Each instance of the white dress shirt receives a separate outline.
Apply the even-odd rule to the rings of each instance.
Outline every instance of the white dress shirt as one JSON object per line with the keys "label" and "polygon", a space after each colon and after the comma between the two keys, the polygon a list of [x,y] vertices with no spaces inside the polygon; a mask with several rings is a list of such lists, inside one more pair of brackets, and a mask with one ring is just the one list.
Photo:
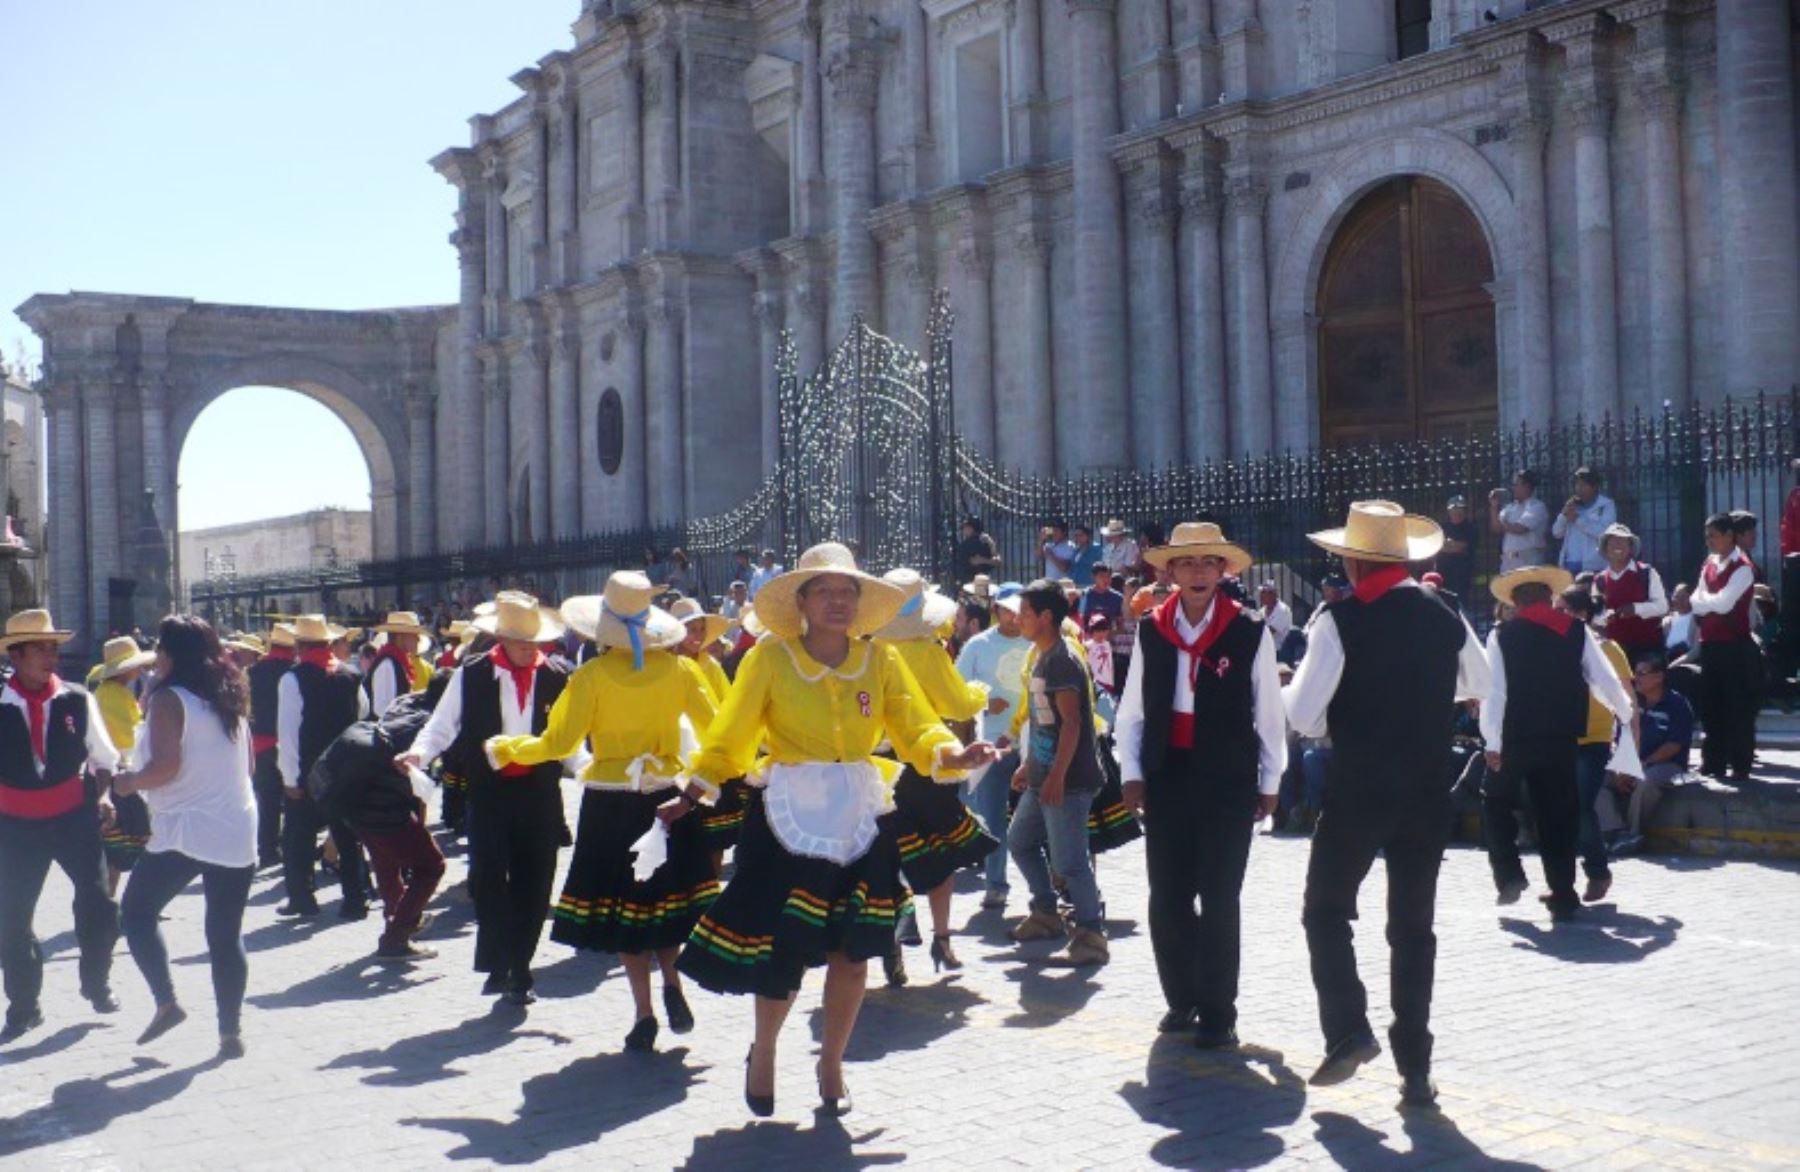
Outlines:
{"label": "white dress shirt", "polygon": [[1646,570],[1648,575],[1647,600],[1633,605],[1633,617],[1644,618],[1659,618],[1669,613],[1669,606],[1660,574],[1654,567],[1634,561],[1627,563],[1625,571],[1616,573],[1609,567],[1600,573],[1606,581],[1616,581],[1639,566]]}
{"label": "white dress shirt", "polygon": [[[98,705],[90,691],[86,698],[88,714],[85,741],[88,753],[88,763],[94,770],[108,773],[117,772],[121,765],[121,755],[111,740]],[[29,729],[29,706],[14,688],[0,685],[0,704],[8,704],[19,708]],[[45,763],[33,744],[33,758],[41,775]],[[46,712],[49,703],[54,700],[54,695],[46,703]]]}
{"label": "white dress shirt", "polygon": [[1505,532],[1502,536],[1500,570],[1504,572],[1544,562],[1548,541],[1549,516],[1547,507],[1541,499],[1534,495],[1521,502],[1513,499],[1499,509],[1499,517],[1503,523],[1526,526],[1529,531],[1525,533]]}
{"label": "white dress shirt", "polygon": [[400,664],[383,656],[377,661],[370,674],[370,690],[372,695],[369,707],[370,713],[378,719],[399,696],[408,693],[401,675]]}
{"label": "white dress shirt", "polygon": [[[1277,794],[1287,762],[1287,730],[1273,640],[1260,638],[1251,674],[1254,725],[1259,741],[1259,792],[1265,795]],[[1147,614],[1139,624],[1138,641],[1131,659],[1124,690],[1115,718],[1113,731],[1124,781],[1143,780],[1142,749],[1144,726],[1142,628],[1153,621]],[[1174,711],[1193,713],[1195,700],[1190,673],[1190,657],[1185,650],[1177,650]],[[1183,641],[1192,643],[1210,626],[1216,607],[1216,596],[1198,623],[1190,623],[1179,604],[1176,609],[1177,630]]]}
{"label": "white dress shirt", "polygon": [[[1328,735],[1328,710],[1340,683],[1345,661],[1344,649],[1333,616],[1324,608],[1319,609],[1308,631],[1308,649],[1289,684],[1281,692],[1290,726],[1303,738],[1321,738]],[[1458,702],[1484,699],[1490,694],[1491,678],[1489,663],[1480,642],[1465,618],[1461,620],[1465,634],[1459,657],[1454,699]],[[1396,590],[1422,588],[1414,581],[1409,580],[1392,587]]]}
{"label": "white dress shirt", "polygon": [[[1592,695],[1622,723],[1630,725],[1634,710],[1634,704],[1616,670],[1608,659],[1591,629],[1584,629],[1585,638],[1581,663],[1583,677]],[[1480,714],[1479,723],[1486,751],[1503,754],[1502,737],[1508,694],[1506,670],[1499,640],[1500,628],[1496,627],[1490,634],[1486,652],[1492,672],[1492,688]]]}
{"label": "white dress shirt", "polygon": [[1738,549],[1722,558],[1717,554],[1709,555],[1706,566],[1722,568],[1727,575],[1724,586],[1715,593],[1706,587],[1704,574],[1694,587],[1690,598],[1692,612],[1697,615],[1714,614],[1728,614],[1748,590],[1754,585],[1754,571]]}
{"label": "white dress shirt", "polygon": [[[460,666],[452,675],[432,715],[413,743],[410,752],[417,755],[422,763],[428,764],[448,750],[461,731],[463,694],[461,675],[468,668]],[[532,715],[536,684],[535,672],[522,704],[509,672],[499,672],[499,707],[501,730],[498,736],[533,736]],[[483,661],[480,665],[484,670],[495,671],[490,663]]]}
{"label": "white dress shirt", "polygon": [[[282,676],[278,686],[278,726],[277,765],[285,787],[292,789],[304,788],[304,780],[300,775],[300,733],[304,712],[304,701],[296,671],[289,671]],[[367,719],[369,715],[368,697],[358,682],[356,689],[358,719]]]}
{"label": "white dress shirt", "polygon": [[1264,612],[1264,621],[1278,650],[1293,626],[1293,617],[1291,609],[1287,603],[1278,599],[1276,603]]}

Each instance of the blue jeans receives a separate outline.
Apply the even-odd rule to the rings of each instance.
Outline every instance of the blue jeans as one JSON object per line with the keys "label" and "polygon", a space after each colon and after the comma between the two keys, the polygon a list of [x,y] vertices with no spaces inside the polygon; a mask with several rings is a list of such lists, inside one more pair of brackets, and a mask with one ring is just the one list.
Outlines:
{"label": "blue jeans", "polygon": [[197,876],[202,878],[205,902],[204,925],[221,1034],[236,1034],[247,980],[247,960],[240,929],[255,870],[254,865],[238,868],[208,864],[176,852],[145,852],[132,871],[122,899],[122,927],[132,956],[143,974],[158,1007],[176,1003],[167,951],[158,922],[161,911]]}
{"label": "blue jeans", "polygon": [[1580,804],[1578,847],[1585,875],[1591,880],[1610,878],[1610,869],[1596,810],[1596,800],[1604,784],[1606,767],[1611,755],[1610,744],[1579,745],[1577,755],[1577,785]]}
{"label": "blue jeans", "polygon": [[1104,927],[1100,896],[1089,856],[1087,818],[1098,790],[1066,791],[1061,805],[1051,808],[1040,802],[1041,781],[1034,781],[1021,796],[1007,833],[1007,845],[1030,890],[1033,911],[1056,912],[1057,894],[1052,879],[1052,871],[1063,880],[1074,907],[1074,919],[1077,927],[1098,930]]}
{"label": "blue jeans", "polygon": [[1005,892],[1009,890],[1007,871],[1008,813],[1011,779],[1019,764],[1017,752],[1008,752],[999,757],[964,798],[965,804],[999,843],[988,857],[984,865],[984,885],[989,892]]}
{"label": "blue jeans", "polygon": [[1303,799],[1307,807],[1316,813],[1321,810],[1326,788],[1327,773],[1332,759],[1332,748],[1322,746],[1307,749],[1302,756],[1302,771],[1304,782]]}

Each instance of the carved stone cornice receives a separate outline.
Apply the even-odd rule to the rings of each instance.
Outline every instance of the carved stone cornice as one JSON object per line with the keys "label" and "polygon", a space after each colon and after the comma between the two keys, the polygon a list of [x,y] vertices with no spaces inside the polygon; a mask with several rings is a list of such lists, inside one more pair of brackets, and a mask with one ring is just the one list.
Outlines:
{"label": "carved stone cornice", "polygon": [[1035,222],[1018,225],[1014,230],[1012,240],[1014,251],[1027,260],[1042,264],[1048,262],[1054,245],[1054,237],[1047,225]]}

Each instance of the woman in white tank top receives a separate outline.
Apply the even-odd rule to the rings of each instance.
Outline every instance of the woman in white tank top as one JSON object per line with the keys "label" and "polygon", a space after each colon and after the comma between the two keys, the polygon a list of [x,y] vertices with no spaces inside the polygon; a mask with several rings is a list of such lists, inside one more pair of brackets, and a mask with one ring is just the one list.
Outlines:
{"label": "woman in white tank top", "polygon": [[158,629],[157,686],[151,695],[139,744],[142,768],[114,780],[117,793],[143,793],[151,814],[151,837],[122,897],[122,926],[128,945],[156,1000],[156,1014],[138,1041],[146,1044],[187,1018],[176,999],[158,919],[162,910],[197,876],[203,881],[206,933],[224,1058],[244,1054],[238,1021],[248,974],[241,927],[256,862],[256,810],[252,786],[253,754],[247,722],[248,694],[245,677],[225,653],[211,625],[194,616],[170,616]]}

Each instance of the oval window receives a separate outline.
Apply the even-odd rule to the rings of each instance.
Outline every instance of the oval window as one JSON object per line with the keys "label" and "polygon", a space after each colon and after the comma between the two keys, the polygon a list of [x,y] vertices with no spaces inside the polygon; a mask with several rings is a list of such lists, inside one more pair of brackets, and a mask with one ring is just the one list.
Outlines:
{"label": "oval window", "polygon": [[609,476],[616,474],[620,468],[623,452],[623,409],[621,396],[617,390],[609,387],[601,395],[598,406],[597,431],[598,456],[603,473]]}

